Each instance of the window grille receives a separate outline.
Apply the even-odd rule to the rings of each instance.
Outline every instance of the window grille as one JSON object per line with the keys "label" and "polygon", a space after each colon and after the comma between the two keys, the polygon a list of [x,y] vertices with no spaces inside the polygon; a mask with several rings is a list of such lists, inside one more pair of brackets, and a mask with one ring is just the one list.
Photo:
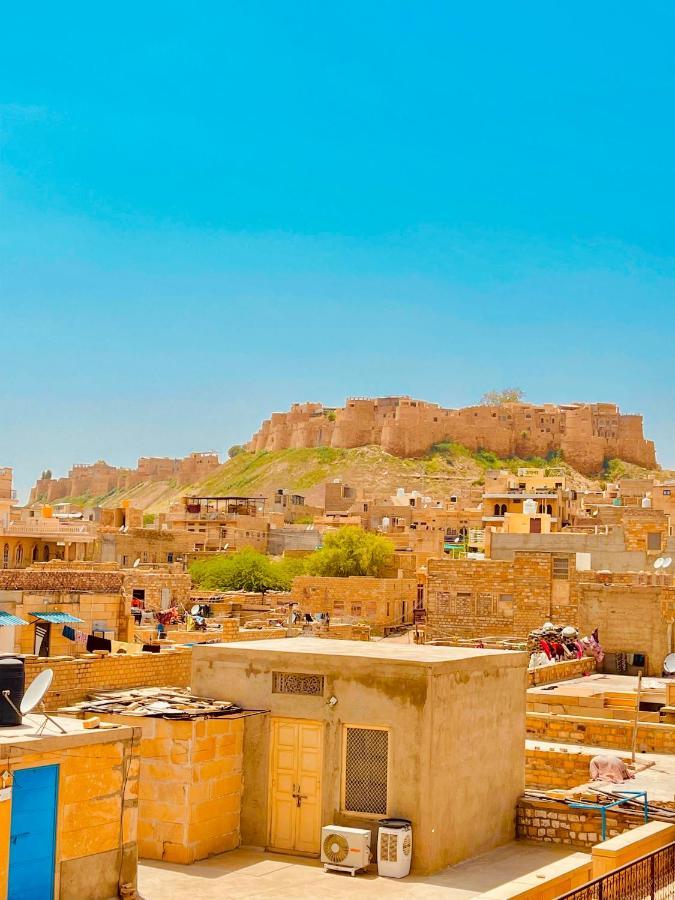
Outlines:
{"label": "window grille", "polygon": [[558,580],[569,580],[569,557],[553,557],[552,567],[552,578]]}
{"label": "window grille", "polygon": [[387,805],[389,756],[389,732],[385,729],[345,726],[344,784],[344,811],[372,815],[387,815]]}
{"label": "window grille", "polygon": [[273,693],[315,695],[322,696],[324,691],[324,676],[313,674],[295,673],[273,672]]}

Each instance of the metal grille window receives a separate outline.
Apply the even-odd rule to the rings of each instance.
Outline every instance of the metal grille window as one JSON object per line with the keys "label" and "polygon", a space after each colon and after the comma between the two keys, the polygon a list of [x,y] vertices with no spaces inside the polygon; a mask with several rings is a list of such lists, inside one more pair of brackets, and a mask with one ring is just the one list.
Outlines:
{"label": "metal grille window", "polygon": [[345,811],[369,815],[387,815],[387,810],[389,756],[389,731],[385,729],[364,727],[345,726],[344,743],[343,792]]}
{"label": "metal grille window", "polygon": [[273,693],[315,695],[322,696],[324,691],[324,676],[312,674],[273,672]]}
{"label": "metal grille window", "polygon": [[552,578],[558,580],[569,580],[569,557],[553,557],[552,566]]}

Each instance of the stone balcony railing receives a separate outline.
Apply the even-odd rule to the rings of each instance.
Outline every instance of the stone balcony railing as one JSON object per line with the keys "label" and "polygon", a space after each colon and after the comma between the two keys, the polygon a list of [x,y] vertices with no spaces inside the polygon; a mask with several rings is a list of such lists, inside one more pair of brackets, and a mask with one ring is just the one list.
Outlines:
{"label": "stone balcony railing", "polygon": [[22,521],[10,522],[4,525],[0,525],[0,536],[15,537],[40,537],[44,539],[50,539],[76,541],[89,541],[94,540],[96,532],[95,526],[89,523],[65,523],[52,519],[33,519]]}

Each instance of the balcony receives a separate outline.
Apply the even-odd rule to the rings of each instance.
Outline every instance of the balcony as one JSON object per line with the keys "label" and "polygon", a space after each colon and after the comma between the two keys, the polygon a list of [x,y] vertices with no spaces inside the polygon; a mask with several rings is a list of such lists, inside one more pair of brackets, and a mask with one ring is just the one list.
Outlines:
{"label": "balcony", "polygon": [[13,537],[36,537],[45,540],[67,540],[73,542],[87,542],[95,540],[96,531],[95,526],[89,523],[64,523],[54,519],[31,519],[23,521],[12,522],[0,527],[0,536]]}

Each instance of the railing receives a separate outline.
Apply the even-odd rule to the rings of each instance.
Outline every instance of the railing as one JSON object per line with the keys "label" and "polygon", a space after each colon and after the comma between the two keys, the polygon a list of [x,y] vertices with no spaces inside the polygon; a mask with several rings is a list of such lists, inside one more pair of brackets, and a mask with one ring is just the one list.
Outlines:
{"label": "railing", "polygon": [[31,520],[12,522],[0,527],[0,535],[15,536],[49,536],[57,538],[66,537],[73,539],[83,539],[95,537],[95,527],[88,523],[64,523],[56,519],[35,519]]}
{"label": "railing", "polygon": [[675,900],[675,842],[665,847],[604,875],[572,891],[560,896],[557,900]]}

